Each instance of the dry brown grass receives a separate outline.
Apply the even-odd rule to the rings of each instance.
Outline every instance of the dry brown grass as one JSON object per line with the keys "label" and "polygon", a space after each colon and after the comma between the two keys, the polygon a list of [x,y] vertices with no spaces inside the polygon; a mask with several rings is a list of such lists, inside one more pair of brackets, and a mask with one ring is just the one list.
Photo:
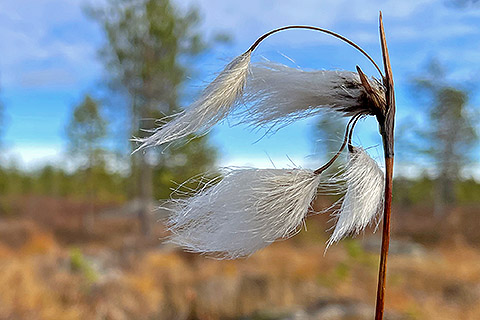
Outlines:
{"label": "dry brown grass", "polygon": [[[0,221],[0,319],[231,319],[259,313],[276,314],[335,300],[363,302],[373,306],[375,296],[378,255],[363,250],[361,236],[359,241],[344,241],[330,249],[324,257],[325,217],[309,219],[308,230],[290,240],[276,243],[249,258],[232,261],[220,261],[190,254],[162,245],[158,238],[163,233],[160,226],[152,239],[142,239],[136,236],[136,225],[127,219],[99,220],[96,228],[75,244],[75,238],[58,231],[59,226],[49,229],[29,218]],[[469,320],[480,319],[480,251],[456,233],[451,232],[445,241],[436,241],[434,246],[427,246],[425,252],[419,255],[391,255],[389,262],[387,297],[387,309],[404,315],[403,319],[462,319]]]}

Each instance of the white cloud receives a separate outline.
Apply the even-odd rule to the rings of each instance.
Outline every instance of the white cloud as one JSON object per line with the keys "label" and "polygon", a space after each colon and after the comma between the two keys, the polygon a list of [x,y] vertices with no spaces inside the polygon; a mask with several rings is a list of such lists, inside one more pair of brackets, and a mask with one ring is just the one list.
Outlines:
{"label": "white cloud", "polygon": [[31,144],[24,144],[20,145],[17,145],[8,149],[2,156],[7,162],[14,162],[17,167],[28,170],[39,168],[47,164],[58,165],[62,164],[63,159],[62,154],[61,147],[47,144],[43,145]]}
{"label": "white cloud", "polygon": [[403,26],[396,26],[390,29],[390,38],[396,41],[425,41],[425,39],[429,39],[431,41],[446,40],[460,36],[470,35],[479,33],[478,27],[471,25],[462,23],[458,23],[453,25],[447,24],[439,26],[434,29],[427,29],[419,30],[418,26],[407,25]]}
{"label": "white cloud", "polygon": [[[352,26],[361,37],[369,41],[378,40],[377,30],[378,14],[381,9],[387,22],[396,23],[411,19],[412,15],[425,11],[430,7],[437,7],[441,4],[434,0],[406,1],[353,1],[345,0],[337,1],[299,0],[294,2],[290,1],[264,1],[252,0],[238,1],[208,0],[192,0],[184,1],[177,0],[177,4],[183,8],[187,7],[192,4],[200,8],[204,18],[204,28],[209,32],[216,30],[225,30],[231,33],[238,42],[243,46],[253,41],[259,34],[283,25],[300,24],[313,25],[338,30],[338,28],[347,25]],[[302,41],[312,41],[312,37],[307,33],[299,34],[287,41],[295,43]]]}
{"label": "white cloud", "polygon": [[[294,2],[288,1],[263,1],[253,0],[235,1],[213,0],[176,0],[177,5],[183,9],[191,5],[198,6],[204,19],[202,29],[208,33],[224,31],[232,35],[235,42],[236,52],[243,50],[262,33],[279,26],[293,24],[308,24],[333,29],[350,37],[360,44],[373,45],[378,43],[378,31],[377,22],[379,9],[383,11],[390,44],[401,42],[403,46],[416,41],[429,41],[455,37],[466,34],[479,35],[478,24],[470,23],[464,19],[476,19],[480,10],[470,9],[465,11],[448,9],[440,2],[432,0],[386,1],[337,1],[299,0]],[[81,0],[72,0],[67,2],[60,0],[18,0],[0,2],[0,49],[2,53],[0,64],[3,85],[21,85],[23,78],[32,77],[22,73],[35,72],[49,74],[58,73],[60,68],[71,74],[74,80],[78,81],[99,76],[101,68],[96,56],[96,52],[101,38],[100,30],[93,21],[89,21],[85,16],[82,9],[86,2]],[[340,43],[328,37],[322,36],[312,36],[312,32],[293,32],[283,35],[279,34],[269,39],[268,44],[298,46],[304,44],[314,45],[326,43],[333,44]],[[78,29],[71,31],[79,35],[83,35],[84,39],[70,39],[59,36],[55,33],[70,24],[78,25]],[[446,46],[441,50],[452,53],[453,48]],[[430,50],[428,45],[422,50]]]}
{"label": "white cloud", "polygon": [[[22,0],[15,1],[3,1],[0,6],[0,49],[2,56],[0,63],[0,69],[2,73],[2,86],[7,86],[21,87],[25,78],[32,77],[31,72],[38,74],[69,73],[76,83],[84,77],[91,77],[98,72],[98,63],[95,55],[98,35],[89,33],[95,32],[92,21],[88,21],[84,15],[82,9],[84,2],[79,0],[66,1],[52,0],[38,0],[34,1]],[[36,81],[26,81],[29,87]],[[78,35],[78,37],[70,37],[70,35]],[[67,29],[66,34],[60,34]]]}
{"label": "white cloud", "polygon": [[72,85],[76,83],[75,79],[71,72],[68,72],[67,70],[59,68],[53,68],[49,69],[44,69],[28,71],[25,72],[20,75],[20,84],[24,87],[47,87],[61,85]]}

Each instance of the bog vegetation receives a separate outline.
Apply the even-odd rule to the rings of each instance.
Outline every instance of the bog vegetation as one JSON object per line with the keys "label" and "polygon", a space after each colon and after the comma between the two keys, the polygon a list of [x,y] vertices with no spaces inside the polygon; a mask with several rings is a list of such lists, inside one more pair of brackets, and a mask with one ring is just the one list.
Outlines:
{"label": "bog vegetation", "polygon": [[[209,141],[208,135],[200,137],[187,136],[188,143],[162,150],[131,153],[137,146],[129,138],[147,136],[140,128],[153,129],[157,124],[150,120],[179,111],[184,82],[198,57],[228,37],[221,34],[209,39],[198,33],[199,13],[195,10],[181,12],[168,1],[142,0],[110,0],[104,8],[91,8],[87,13],[101,27],[106,39],[100,54],[109,84],[99,92],[89,92],[71,107],[71,116],[65,124],[65,162],[68,166],[53,165],[27,170],[18,167],[13,159],[5,159],[0,165],[0,287],[9,289],[0,291],[0,319],[237,319],[283,319],[298,311],[313,317],[323,312],[355,310],[356,320],[373,298],[378,260],[378,240],[375,236],[345,241],[329,249],[328,256],[323,255],[328,235],[324,230],[332,226],[326,215],[318,215],[306,222],[308,231],[289,241],[277,243],[246,260],[218,261],[179,251],[158,241],[167,235],[162,224],[155,221],[163,212],[150,213],[158,200],[167,199],[176,184],[211,169],[219,154]],[[421,119],[418,123],[399,123],[397,150],[400,165],[394,181],[393,238],[399,241],[392,244],[387,311],[393,319],[480,319],[479,229],[480,183],[472,173],[478,152],[477,107],[469,98],[473,94],[460,84],[449,82],[436,64],[411,78],[413,98],[420,107],[415,110]],[[329,118],[318,118],[319,128],[312,131],[312,151],[317,137],[327,142],[335,141],[344,125],[339,121],[337,127]],[[413,159],[419,159],[426,169],[417,175],[402,176],[402,166],[419,166]],[[335,201],[335,197],[323,196],[315,205],[321,208]],[[8,108],[6,103],[0,111],[0,134],[3,129]]]}

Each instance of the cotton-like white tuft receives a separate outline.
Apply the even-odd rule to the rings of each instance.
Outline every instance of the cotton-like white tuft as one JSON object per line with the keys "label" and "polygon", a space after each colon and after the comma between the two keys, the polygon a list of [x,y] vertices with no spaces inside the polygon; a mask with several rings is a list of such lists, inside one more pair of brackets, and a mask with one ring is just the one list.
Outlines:
{"label": "cotton-like white tuft", "polygon": [[345,236],[351,233],[357,234],[374,221],[379,218],[382,211],[384,198],[384,174],[375,161],[361,148],[354,147],[353,152],[349,152],[349,160],[343,173],[341,179],[345,181],[347,189],[340,208],[333,214],[337,219],[334,231],[327,243],[327,247],[340,240]]}
{"label": "cotton-like white tuft", "polygon": [[[359,113],[368,114],[371,106],[365,102],[366,94],[365,90],[361,83],[359,75],[355,72],[343,71],[306,71],[289,67],[281,64],[269,63],[252,64],[246,87],[243,101],[248,107],[242,114],[243,118],[242,122],[250,123],[254,126],[266,126],[270,127],[279,124],[287,124],[301,118],[308,117],[322,111],[328,110],[339,111],[348,117]],[[382,91],[383,87],[378,81],[370,80],[370,84],[374,90]]]}
{"label": "cotton-like white tuft", "polygon": [[171,142],[178,139],[184,138],[193,133],[205,133],[214,125],[226,117],[230,111],[235,102],[241,95],[244,89],[249,69],[251,55],[249,51],[236,58],[226,66],[224,70],[206,87],[198,100],[185,110],[173,116],[167,118],[164,120],[172,119],[159,128],[150,136],[144,139],[135,139],[142,144],[139,149],[146,147],[159,145]]}
{"label": "cotton-like white tuft", "polygon": [[169,221],[169,227],[172,232],[171,241],[191,251],[210,254],[222,258],[232,259],[238,257],[247,256],[281,238],[286,238],[296,233],[300,228],[314,198],[320,181],[320,176],[315,174],[311,170],[299,169],[235,169],[227,171],[223,179],[216,184],[206,186],[191,198],[186,199],[174,200],[173,213]]}

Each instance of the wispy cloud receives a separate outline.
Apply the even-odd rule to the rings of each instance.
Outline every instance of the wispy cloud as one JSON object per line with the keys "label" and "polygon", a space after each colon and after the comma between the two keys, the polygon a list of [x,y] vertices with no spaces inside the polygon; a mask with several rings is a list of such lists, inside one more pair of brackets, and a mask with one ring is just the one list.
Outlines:
{"label": "wispy cloud", "polygon": [[47,82],[42,85],[53,85],[64,84],[65,77],[59,77],[57,82],[50,75],[54,74],[70,74],[69,84],[76,84],[85,78],[92,78],[99,70],[96,54],[98,42],[101,37],[93,23],[85,18],[82,8],[84,2],[77,0],[67,2],[55,0],[39,0],[35,1],[19,0],[17,1],[5,1],[0,4],[0,47],[2,54],[0,62],[0,69],[2,73],[2,86],[26,86],[30,87],[38,82],[31,77],[38,79],[39,75],[45,74]]}
{"label": "wispy cloud", "polygon": [[[340,28],[356,30],[361,37],[370,41],[378,41],[377,28],[378,12],[382,10],[386,18],[387,16],[390,24],[404,24],[408,20],[410,25],[413,19],[425,12],[432,13],[431,9],[438,8],[442,4],[435,0],[403,1],[350,1],[346,0],[334,1],[300,0],[293,3],[289,1],[263,1],[249,0],[238,2],[215,0],[190,0],[176,2],[183,8],[193,5],[200,8],[204,17],[204,27],[207,32],[220,29],[231,33],[239,43],[251,42],[260,33],[279,26],[293,24],[306,24],[338,29]],[[310,41],[317,41],[307,34],[299,34],[290,38],[289,42]]]}
{"label": "wispy cloud", "polygon": [[42,68],[44,69],[27,71],[20,75],[20,85],[25,88],[34,87],[36,88],[41,87],[66,86],[70,86],[76,84],[76,80],[73,74],[65,69],[59,68]]}

